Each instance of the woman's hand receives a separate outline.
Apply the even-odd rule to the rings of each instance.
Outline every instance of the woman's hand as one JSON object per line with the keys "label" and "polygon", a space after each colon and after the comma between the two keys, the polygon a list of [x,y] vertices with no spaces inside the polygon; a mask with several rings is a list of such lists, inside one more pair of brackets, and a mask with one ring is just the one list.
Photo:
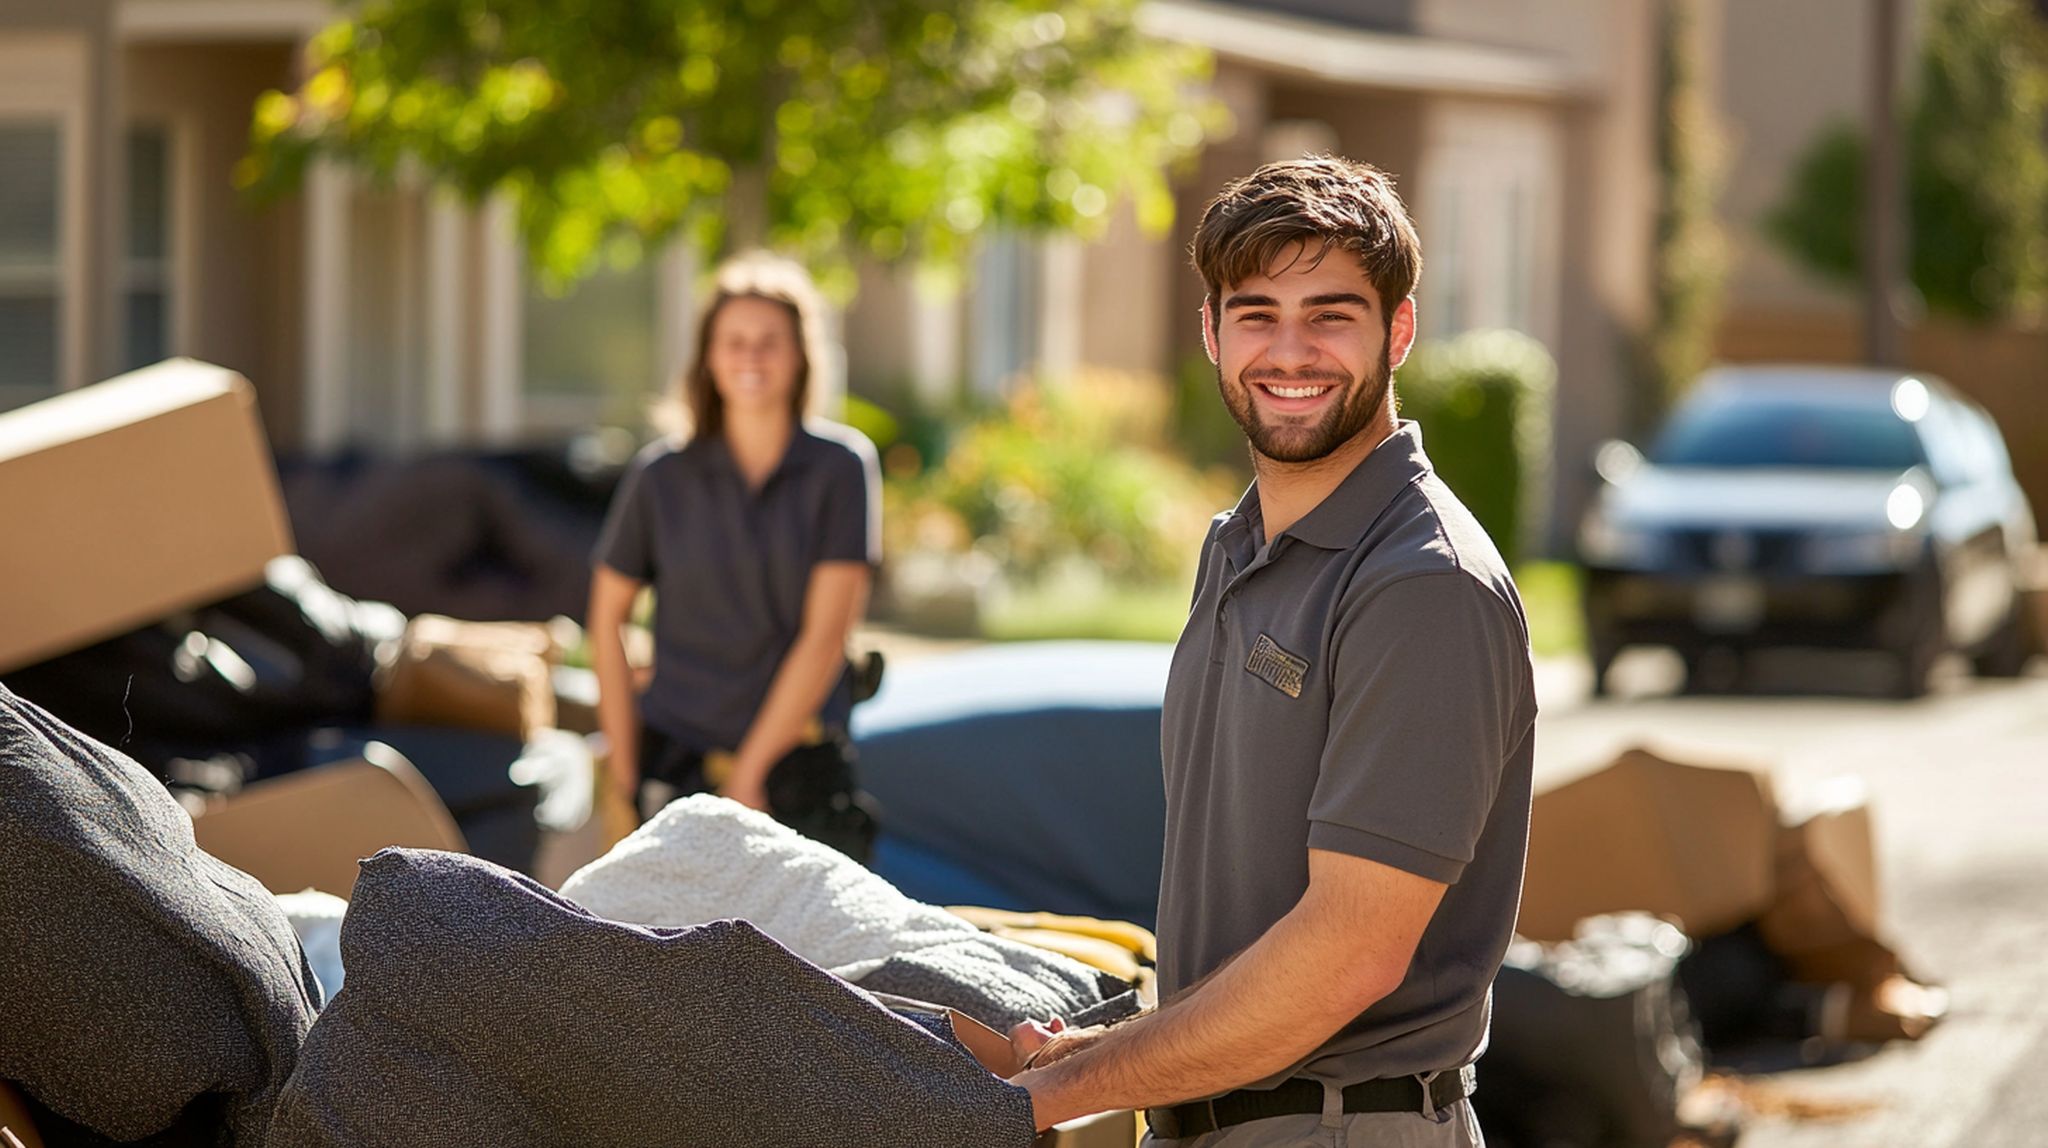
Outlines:
{"label": "woman's hand", "polygon": [[761,812],[771,812],[765,787],[764,780],[734,776],[719,791],[719,795]]}

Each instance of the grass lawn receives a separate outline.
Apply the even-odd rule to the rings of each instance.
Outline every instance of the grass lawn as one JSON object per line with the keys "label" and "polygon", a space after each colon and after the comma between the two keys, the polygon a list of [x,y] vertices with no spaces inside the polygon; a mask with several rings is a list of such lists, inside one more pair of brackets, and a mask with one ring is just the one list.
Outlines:
{"label": "grass lawn", "polygon": [[[1083,588],[1071,585],[1026,589],[1006,598],[984,619],[982,636],[993,641],[1078,639],[1176,642],[1186,618],[1191,587],[1180,582],[1146,587],[1095,586]],[[1583,629],[1579,603],[1580,572],[1573,564],[1553,561],[1531,561],[1516,569],[1515,576],[1529,621],[1533,651],[1537,657],[1569,656],[1583,651]],[[587,642],[568,654],[568,665],[589,665]]]}
{"label": "grass lawn", "polygon": [[983,622],[984,637],[997,641],[1068,639],[1127,640],[1172,642],[1178,639],[1187,615],[1191,586],[1176,583],[1147,587],[1104,586],[1078,592],[1073,588],[1032,588],[1017,592],[990,610]]}
{"label": "grass lawn", "polygon": [[1533,653],[1540,658],[1580,654],[1584,648],[1583,619],[1579,602],[1581,577],[1579,569],[1570,563],[1554,561],[1529,561],[1516,568],[1515,577],[1528,619]]}
{"label": "grass lawn", "polygon": [[[1100,587],[1084,591],[1073,588],[1023,590],[996,607],[984,621],[984,636],[995,641],[1082,639],[1176,641],[1185,622],[1190,587],[1178,583],[1151,587]],[[1575,566],[1564,562],[1534,561],[1522,564],[1515,575],[1529,621],[1533,651],[1539,657],[1570,655],[1583,650],[1583,635],[1579,604],[1579,572]]]}

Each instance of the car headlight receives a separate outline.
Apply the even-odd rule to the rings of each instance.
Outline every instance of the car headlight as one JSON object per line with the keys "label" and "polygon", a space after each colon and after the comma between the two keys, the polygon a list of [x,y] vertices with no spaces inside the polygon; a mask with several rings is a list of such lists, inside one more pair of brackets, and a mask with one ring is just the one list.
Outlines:
{"label": "car headlight", "polygon": [[1642,569],[1656,566],[1664,560],[1666,552],[1666,538],[1661,532],[1616,524],[1599,514],[1586,517],[1580,532],[1579,545],[1581,558],[1587,565],[1624,569]]}
{"label": "car headlight", "polygon": [[1920,552],[1921,540],[1917,533],[1904,530],[1882,529],[1863,532],[1819,535],[1809,539],[1805,546],[1806,566],[1816,572],[1831,573],[1898,570],[1912,565]]}

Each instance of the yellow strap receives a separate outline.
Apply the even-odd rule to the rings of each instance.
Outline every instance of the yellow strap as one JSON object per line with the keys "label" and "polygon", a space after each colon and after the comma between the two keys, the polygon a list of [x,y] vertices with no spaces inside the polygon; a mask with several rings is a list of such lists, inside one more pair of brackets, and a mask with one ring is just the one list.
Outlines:
{"label": "yellow strap", "polygon": [[[726,750],[713,750],[706,753],[703,760],[703,772],[707,785],[714,790],[723,789],[730,778],[735,764],[735,752]],[[819,720],[814,717],[806,723],[799,746],[810,746],[821,744],[825,739],[823,727]]]}

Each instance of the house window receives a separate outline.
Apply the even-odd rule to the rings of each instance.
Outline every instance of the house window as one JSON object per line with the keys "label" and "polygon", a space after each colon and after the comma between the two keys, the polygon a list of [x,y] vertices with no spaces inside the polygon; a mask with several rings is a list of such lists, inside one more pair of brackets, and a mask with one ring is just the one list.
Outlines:
{"label": "house window", "polygon": [[1446,337],[1472,329],[1513,328],[1548,342],[1556,336],[1557,233],[1560,228],[1557,193],[1561,146],[1554,125],[1520,112],[1454,106],[1440,110],[1436,120],[1438,139],[1425,155],[1421,183],[1424,189],[1417,221],[1428,260],[1420,286],[1422,321],[1431,337]]}
{"label": "house window", "polygon": [[661,292],[657,258],[650,256],[629,269],[604,269],[579,282],[566,295],[552,296],[540,288],[535,275],[527,274],[522,341],[524,371],[523,420],[529,433],[574,433],[600,425],[640,427],[651,399],[665,382],[659,377]]}
{"label": "house window", "polygon": [[64,299],[60,254],[60,214],[62,134],[57,122],[0,121],[0,194],[0,409],[21,405],[57,389],[60,378],[60,321]]}
{"label": "house window", "polygon": [[126,307],[124,359],[127,370],[158,362],[169,354],[170,164],[170,138],[165,128],[157,125],[137,125],[128,134],[128,249],[123,271]]}
{"label": "house window", "polygon": [[981,398],[1000,398],[1027,372],[1039,367],[1043,262],[1041,245],[1026,234],[997,231],[984,240],[976,260],[972,291],[968,300],[969,351],[967,369],[972,395]]}

